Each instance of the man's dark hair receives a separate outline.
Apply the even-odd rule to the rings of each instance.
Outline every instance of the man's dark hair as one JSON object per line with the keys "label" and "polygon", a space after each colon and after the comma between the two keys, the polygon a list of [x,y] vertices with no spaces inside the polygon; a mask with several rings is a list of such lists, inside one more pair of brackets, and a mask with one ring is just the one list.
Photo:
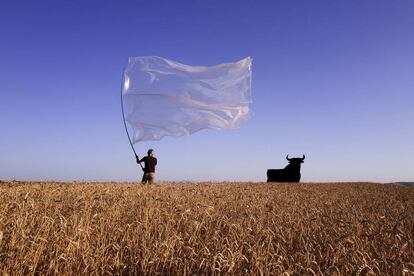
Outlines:
{"label": "man's dark hair", "polygon": [[149,149],[147,152],[148,156],[149,155],[154,151],[153,149]]}

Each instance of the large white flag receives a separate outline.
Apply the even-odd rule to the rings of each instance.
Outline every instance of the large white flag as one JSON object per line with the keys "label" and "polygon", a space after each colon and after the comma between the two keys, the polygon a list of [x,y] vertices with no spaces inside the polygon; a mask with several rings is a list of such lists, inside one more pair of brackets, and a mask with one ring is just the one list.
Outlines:
{"label": "large white flag", "polygon": [[124,80],[122,93],[126,103],[127,109],[126,119],[132,127],[134,132],[132,139],[133,143],[150,140],[158,140],[165,136],[179,136],[188,135],[205,128],[220,129],[229,129],[239,127],[241,123],[247,120],[252,116],[249,107],[251,100],[251,58],[249,57],[234,63],[227,63],[209,67],[187,65],[163,58],[154,56],[130,57],[124,73]]}

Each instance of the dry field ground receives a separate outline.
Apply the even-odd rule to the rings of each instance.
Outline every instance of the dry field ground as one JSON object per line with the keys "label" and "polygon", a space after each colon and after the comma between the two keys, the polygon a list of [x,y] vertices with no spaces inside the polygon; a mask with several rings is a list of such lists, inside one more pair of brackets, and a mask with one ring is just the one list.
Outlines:
{"label": "dry field ground", "polygon": [[0,182],[0,275],[47,275],[51,274],[90,275],[132,274],[195,275],[233,274],[238,275],[414,275],[414,189],[400,186],[362,183],[345,184],[258,184],[248,183],[162,184],[149,187],[128,183],[51,183],[29,182]]}

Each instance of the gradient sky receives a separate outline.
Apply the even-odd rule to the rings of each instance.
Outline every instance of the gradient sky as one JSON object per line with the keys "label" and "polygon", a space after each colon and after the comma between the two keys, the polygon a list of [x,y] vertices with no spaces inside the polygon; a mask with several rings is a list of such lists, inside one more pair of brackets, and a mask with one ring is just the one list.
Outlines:
{"label": "gradient sky", "polygon": [[0,179],[119,181],[132,181],[140,179],[141,173],[135,162],[123,128],[120,106],[121,75],[129,56],[157,55],[191,65],[208,65],[236,61],[247,56],[253,57],[252,107],[255,116],[238,130],[205,130],[189,136],[139,144],[137,148],[141,156],[150,147],[154,148],[159,161],[157,174],[158,180],[233,180],[266,181],[266,169],[285,167],[285,155],[298,156],[307,154],[302,169],[302,181],[414,181],[414,150],[414,1],[347,0],[327,1],[291,0],[259,1],[197,0],[187,1],[23,1],[15,0],[0,2]]}

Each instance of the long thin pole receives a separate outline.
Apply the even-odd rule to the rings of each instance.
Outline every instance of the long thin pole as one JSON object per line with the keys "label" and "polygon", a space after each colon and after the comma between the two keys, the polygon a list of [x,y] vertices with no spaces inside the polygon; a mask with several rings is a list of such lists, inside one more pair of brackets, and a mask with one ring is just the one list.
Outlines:
{"label": "long thin pole", "polygon": [[[125,118],[124,107],[123,101],[123,97],[122,93],[124,84],[124,72],[122,75],[121,92],[121,108],[123,121],[125,129],[129,142],[134,153],[136,159],[139,160],[139,158],[136,152],[130,137],[127,126]],[[139,165],[143,168],[142,164],[140,162]]]}

